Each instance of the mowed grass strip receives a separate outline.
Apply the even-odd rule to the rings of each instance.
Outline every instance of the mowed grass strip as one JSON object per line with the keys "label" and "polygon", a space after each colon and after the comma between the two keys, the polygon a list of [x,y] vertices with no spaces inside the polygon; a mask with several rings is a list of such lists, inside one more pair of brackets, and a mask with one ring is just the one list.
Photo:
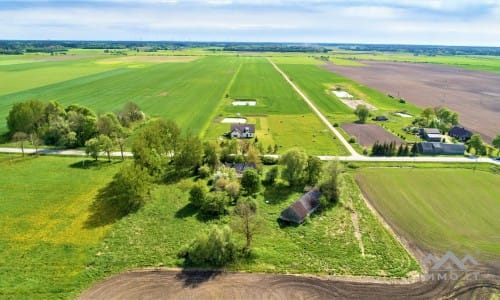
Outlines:
{"label": "mowed grass strip", "polygon": [[[12,104],[30,99],[40,99],[44,101],[56,100],[65,106],[76,103],[84,105],[98,112],[116,111],[129,101],[136,102],[149,116],[175,120],[181,128],[194,134],[198,134],[208,122],[222,97],[226,87],[237,67],[237,58],[223,57],[209,57],[187,63],[170,63],[156,64],[143,68],[121,69],[67,81],[0,97],[0,119],[4,119],[8,114]],[[0,134],[6,131],[6,122],[0,122]]]}
{"label": "mowed grass strip", "polygon": [[[224,103],[224,111],[230,113],[270,114],[303,114],[311,111],[307,105],[265,58],[261,57],[247,57],[241,58],[242,66],[229,91],[229,96]],[[235,99],[255,99],[258,103],[254,106],[233,106],[231,101]]]}
{"label": "mowed grass strip", "polygon": [[1,208],[0,213],[0,298],[15,299],[57,299],[74,297],[81,283],[83,274],[92,257],[95,253],[92,249],[97,246],[109,227],[86,228],[85,223],[89,215],[88,209],[99,189],[106,185],[118,169],[118,164],[103,164],[100,168],[78,169],[80,158],[50,157],[22,157],[10,155],[0,155],[0,204]]}
{"label": "mowed grass strip", "polygon": [[356,179],[365,195],[376,208],[397,232],[412,242],[429,251],[442,254],[449,250],[453,251],[457,255],[470,254],[480,262],[498,262],[500,258],[500,193],[500,176],[489,172],[459,169],[415,169],[383,168],[362,168],[356,174]]}

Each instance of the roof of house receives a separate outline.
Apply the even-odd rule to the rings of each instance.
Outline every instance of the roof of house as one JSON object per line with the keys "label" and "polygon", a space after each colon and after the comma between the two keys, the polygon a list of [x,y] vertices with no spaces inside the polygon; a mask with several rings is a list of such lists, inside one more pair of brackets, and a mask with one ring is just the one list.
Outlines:
{"label": "roof of house", "polygon": [[440,134],[440,133],[439,129],[435,128],[423,128],[423,132],[429,135],[430,134]]}
{"label": "roof of house", "polygon": [[237,131],[242,132],[256,133],[255,132],[255,125],[253,124],[231,124],[231,132]]}
{"label": "roof of house", "polygon": [[460,143],[454,144],[450,144],[438,142],[421,142],[417,144],[420,153],[427,154],[435,155],[442,154],[458,154],[463,154],[465,150],[465,145]]}
{"label": "roof of house", "polygon": [[383,121],[388,120],[388,118],[384,116],[377,116],[376,115],[375,120],[385,120]]}
{"label": "roof of house", "polygon": [[429,138],[434,138],[441,139],[442,137],[442,135],[438,133],[428,133],[425,135]]}
{"label": "roof of house", "polygon": [[245,170],[251,168],[256,169],[256,164],[254,163],[246,163],[248,162],[240,163],[236,163],[232,162],[234,163],[224,163],[225,166],[230,168],[234,168],[238,174],[242,174]]}
{"label": "roof of house", "polygon": [[320,204],[320,199],[321,193],[318,189],[313,189],[305,194],[299,199],[285,210],[283,210],[280,216],[280,219],[298,224],[302,223],[307,216],[318,208]]}
{"label": "roof of house", "polygon": [[466,129],[462,126],[453,126],[449,131],[449,135],[452,136],[464,137],[468,137],[472,136],[472,132]]}

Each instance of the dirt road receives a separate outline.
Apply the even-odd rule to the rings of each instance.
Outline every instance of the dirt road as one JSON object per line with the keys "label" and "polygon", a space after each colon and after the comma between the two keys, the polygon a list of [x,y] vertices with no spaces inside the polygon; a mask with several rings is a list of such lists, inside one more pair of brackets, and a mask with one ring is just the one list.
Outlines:
{"label": "dirt road", "polygon": [[408,284],[386,283],[359,281],[332,280],[303,276],[245,273],[226,273],[207,271],[146,270],[121,273],[97,284],[82,294],[78,299],[107,299],[212,299],[293,299],[435,299],[439,298],[478,299],[489,299],[489,295],[495,292],[500,292],[500,286],[489,280],[482,280],[473,282],[453,281],[427,281]]}

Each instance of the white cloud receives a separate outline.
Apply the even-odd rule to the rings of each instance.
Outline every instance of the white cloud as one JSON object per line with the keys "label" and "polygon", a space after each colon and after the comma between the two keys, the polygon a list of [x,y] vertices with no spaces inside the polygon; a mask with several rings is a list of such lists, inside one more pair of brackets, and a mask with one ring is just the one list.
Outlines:
{"label": "white cloud", "polygon": [[328,0],[301,1],[269,0],[114,0],[101,1],[93,0],[77,0],[70,2],[40,2],[23,0],[37,5],[17,5],[12,1],[7,5],[0,6],[0,39],[111,39],[206,40],[337,42],[365,42],[388,43],[500,45],[500,5],[495,1],[461,1],[431,0],[427,1],[401,0],[397,2],[386,0],[363,1],[359,0],[346,1]]}

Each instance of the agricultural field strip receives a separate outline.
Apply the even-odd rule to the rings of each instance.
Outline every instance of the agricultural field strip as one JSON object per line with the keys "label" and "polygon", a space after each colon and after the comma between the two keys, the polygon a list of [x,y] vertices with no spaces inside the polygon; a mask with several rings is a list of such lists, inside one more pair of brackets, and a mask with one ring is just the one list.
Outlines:
{"label": "agricultural field strip", "polygon": [[[452,163],[486,163],[500,165],[500,161],[489,158],[481,157],[477,158],[457,157],[435,157],[431,156],[427,157],[375,157],[358,155],[356,156],[330,156],[318,155],[319,159],[326,161],[338,159],[340,161],[349,161],[372,162],[429,162]],[[50,155],[73,156],[86,156],[85,151],[79,150],[69,150],[47,149],[42,150],[38,150],[37,154]],[[0,153],[22,153],[21,148],[0,148]],[[25,148],[24,151],[27,154],[34,154],[36,149]],[[116,151],[111,153],[112,157],[121,157],[121,152]],[[124,157],[133,157],[133,152],[124,152]],[[272,157],[279,157],[279,155],[265,155]]]}
{"label": "agricultural field strip", "polygon": [[288,77],[277,65],[268,58],[269,63],[277,70],[294,89],[304,100],[311,108],[317,115],[321,120],[327,127],[329,129],[333,132],[342,143],[346,147],[353,157],[358,157],[360,156],[348,142],[344,138],[331,124],[328,120],[316,107],[307,97]]}

